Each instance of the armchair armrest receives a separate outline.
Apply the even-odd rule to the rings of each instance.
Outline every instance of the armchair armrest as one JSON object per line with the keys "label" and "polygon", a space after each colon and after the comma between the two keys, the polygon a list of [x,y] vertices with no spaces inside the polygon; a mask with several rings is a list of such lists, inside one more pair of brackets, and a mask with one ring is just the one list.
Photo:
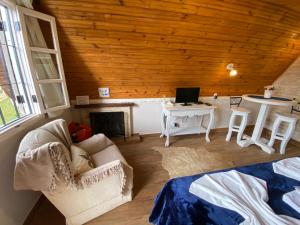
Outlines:
{"label": "armchair armrest", "polygon": [[120,192],[123,192],[124,188],[126,184],[126,176],[124,168],[124,164],[119,160],[116,160],[102,165],[98,167],[80,174],[77,177],[77,183],[79,188],[83,188],[83,189],[95,183],[97,183],[106,178],[111,176],[118,175],[119,175],[120,179]]}
{"label": "armchair armrest", "polygon": [[103,134],[97,134],[90,137],[90,138],[78,143],[77,146],[83,149],[89,153],[89,154],[93,154],[100,151],[113,144],[114,143]]}

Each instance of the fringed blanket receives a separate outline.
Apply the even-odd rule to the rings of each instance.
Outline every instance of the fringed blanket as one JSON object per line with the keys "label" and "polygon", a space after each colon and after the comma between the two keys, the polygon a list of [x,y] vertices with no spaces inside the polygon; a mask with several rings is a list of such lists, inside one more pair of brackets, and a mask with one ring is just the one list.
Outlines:
{"label": "fringed blanket", "polygon": [[120,160],[116,160],[111,162],[110,162],[103,165],[94,169],[81,174],[76,178],[77,182],[79,188],[85,188],[106,178],[107,177],[111,176],[116,175],[120,176],[121,184],[120,188],[120,192],[123,192],[124,189],[126,184],[126,176],[124,171],[124,167],[125,166]]}
{"label": "fringed blanket", "polygon": [[[206,189],[209,192],[198,192],[194,189],[192,184],[202,185],[206,185],[208,182],[198,183],[206,175],[213,175],[219,173],[227,172],[235,170],[239,173],[252,176],[261,180],[266,183],[267,199],[265,197],[266,208],[270,208],[274,214],[279,215],[283,218],[292,217],[294,221],[281,224],[299,224],[297,220],[300,220],[300,214],[283,200],[283,195],[294,191],[296,187],[300,186],[300,181],[275,173],[273,169],[272,162],[268,163],[264,163],[224,170],[200,174],[192,176],[177,178],[171,180],[167,182],[156,198],[154,207],[149,219],[152,224],[159,225],[205,225],[203,224],[232,225],[240,224],[246,221],[244,217],[236,211],[232,210],[232,203],[230,207],[225,208],[223,199],[231,201],[225,195],[219,194],[223,197],[214,198],[214,201],[206,197],[210,191],[215,189],[212,185]],[[221,184],[222,189],[228,189],[230,184]],[[244,210],[243,204],[238,207]],[[216,179],[211,184],[217,184]],[[216,196],[217,192],[211,191]],[[237,200],[234,204],[239,204]],[[227,192],[231,195],[233,192]],[[250,187],[250,190],[255,190]],[[190,188],[195,190],[191,191]],[[243,199],[238,199],[242,201]]]}
{"label": "fringed blanket", "polygon": [[59,176],[63,178],[68,187],[73,188],[75,187],[75,183],[73,170],[71,165],[71,161],[69,157],[69,151],[62,143],[58,142],[50,142],[39,147],[35,149],[31,149],[27,151],[17,155],[16,160],[15,172],[14,179],[14,188],[17,190],[24,190],[28,189],[38,191],[51,191],[55,190],[57,181]]}
{"label": "fringed blanket", "polygon": [[17,190],[26,190],[28,189],[38,191],[53,191],[56,187],[58,177],[62,177],[68,187],[75,187],[74,175],[69,152],[69,148],[72,143],[67,127],[66,123],[63,119],[59,119],[50,122],[28,133],[21,142],[16,157],[16,162],[14,178],[14,188]]}

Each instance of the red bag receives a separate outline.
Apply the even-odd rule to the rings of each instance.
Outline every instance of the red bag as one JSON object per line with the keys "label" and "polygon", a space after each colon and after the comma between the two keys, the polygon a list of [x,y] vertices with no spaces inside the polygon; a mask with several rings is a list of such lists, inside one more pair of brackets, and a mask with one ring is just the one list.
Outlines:
{"label": "red bag", "polygon": [[76,132],[77,140],[79,142],[80,142],[87,139],[92,136],[92,132],[91,128],[86,125],[80,125],[80,129]]}
{"label": "red bag", "polygon": [[71,122],[68,126],[68,128],[72,138],[72,141],[76,143],[76,142],[80,142],[87,139],[92,136],[92,130],[89,126],[82,124],[81,126],[79,123]]}

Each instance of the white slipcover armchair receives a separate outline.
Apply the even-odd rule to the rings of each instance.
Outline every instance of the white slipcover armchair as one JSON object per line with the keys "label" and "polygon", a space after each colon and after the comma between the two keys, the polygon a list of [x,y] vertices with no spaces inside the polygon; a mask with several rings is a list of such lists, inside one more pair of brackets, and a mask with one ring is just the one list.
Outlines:
{"label": "white slipcover armchair", "polygon": [[[55,120],[28,133],[21,142],[17,156],[15,174],[15,180],[14,187],[18,190],[27,189],[40,190],[66,218],[67,225],[80,225],[111,210],[120,205],[132,200],[133,174],[133,169],[129,166],[117,147],[107,138],[103,134],[99,134],[77,144],[77,146],[89,152],[96,166],[97,167],[74,177],[70,160],[70,152],[65,149],[70,149],[71,139],[65,121],[61,120]],[[53,161],[53,151],[50,155],[48,151],[51,147],[50,142],[54,144],[60,150],[61,156],[66,157],[58,163],[54,161],[52,166],[55,173],[55,184],[50,183],[52,188],[45,190],[41,185],[37,185],[33,182],[29,182],[34,174],[32,168],[38,167],[40,158],[45,156],[42,155],[43,151],[47,151],[46,156],[51,155],[51,160]],[[39,179],[42,175],[36,174],[37,182],[43,183],[44,178]],[[68,168],[69,165],[71,173],[64,171],[60,168]],[[40,164],[44,167],[43,163],[48,162],[46,160]],[[46,150],[42,147],[46,145]],[[35,163],[33,167],[31,163]]]}

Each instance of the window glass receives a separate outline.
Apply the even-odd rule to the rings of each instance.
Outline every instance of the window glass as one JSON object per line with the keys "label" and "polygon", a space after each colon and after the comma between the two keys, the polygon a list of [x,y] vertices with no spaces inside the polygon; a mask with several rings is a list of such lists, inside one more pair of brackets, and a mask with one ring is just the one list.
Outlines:
{"label": "window glass", "polygon": [[54,54],[39,52],[32,52],[32,58],[36,74],[36,75],[39,80],[48,79],[59,79],[60,77],[58,72],[58,68],[57,64],[56,55]]}
{"label": "window glass", "polygon": [[[26,15],[25,16],[25,20],[28,38],[30,47],[36,47],[50,49],[54,49],[54,44],[52,36],[52,31],[50,22]],[[31,32],[32,28],[39,32],[38,34]],[[39,36],[43,36],[44,38],[43,39],[39,38]]]}
{"label": "window glass", "polygon": [[26,87],[27,84],[24,79],[20,68],[20,64],[17,53],[18,49],[16,45],[14,40],[12,23],[10,17],[8,9],[6,6],[0,5],[0,130],[1,130],[13,122],[26,116],[33,113],[32,107],[30,101],[30,96],[26,93],[28,92]]}
{"label": "window glass", "polygon": [[45,84],[40,84],[40,88],[43,99],[43,102],[45,109],[59,106],[67,104],[65,102],[65,100],[62,85],[61,83],[47,83]]}

